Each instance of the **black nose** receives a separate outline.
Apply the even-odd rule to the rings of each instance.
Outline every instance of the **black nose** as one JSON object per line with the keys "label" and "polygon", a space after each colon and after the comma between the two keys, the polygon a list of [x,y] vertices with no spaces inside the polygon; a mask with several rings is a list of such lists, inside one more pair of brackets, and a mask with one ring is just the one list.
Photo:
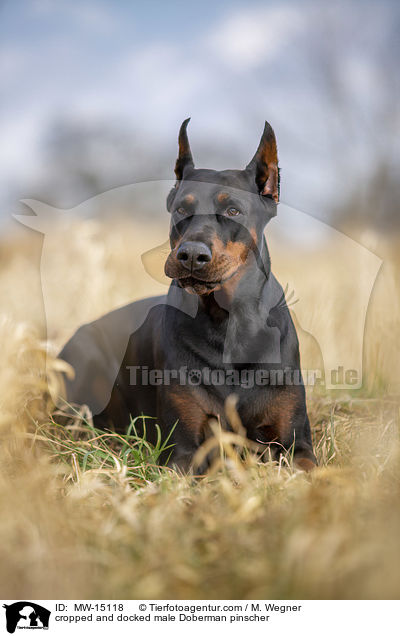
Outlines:
{"label": "black nose", "polygon": [[177,254],[177,258],[185,268],[193,272],[201,269],[207,263],[211,261],[212,257],[211,251],[204,243],[195,241],[185,241],[179,248]]}

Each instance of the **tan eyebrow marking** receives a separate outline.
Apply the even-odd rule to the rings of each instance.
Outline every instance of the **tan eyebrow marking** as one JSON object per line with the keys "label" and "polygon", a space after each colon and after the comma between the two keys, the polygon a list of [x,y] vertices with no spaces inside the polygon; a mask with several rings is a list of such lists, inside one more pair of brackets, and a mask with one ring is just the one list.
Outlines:
{"label": "tan eyebrow marking", "polygon": [[183,198],[184,203],[189,205],[194,203],[195,199],[195,196],[192,194],[188,194]]}
{"label": "tan eyebrow marking", "polygon": [[220,192],[217,196],[217,201],[220,203],[222,203],[226,201],[230,198],[230,195],[228,193],[224,192]]}

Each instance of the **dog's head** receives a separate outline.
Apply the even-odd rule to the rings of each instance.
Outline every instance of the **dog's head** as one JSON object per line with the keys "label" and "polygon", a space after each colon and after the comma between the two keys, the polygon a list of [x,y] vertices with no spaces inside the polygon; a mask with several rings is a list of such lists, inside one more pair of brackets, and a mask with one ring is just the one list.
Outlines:
{"label": "dog's head", "polygon": [[275,216],[279,195],[279,177],[277,149],[274,131],[267,122],[258,148],[253,158],[244,170],[231,170],[217,171],[205,169],[195,169],[187,134],[188,119],[183,122],[179,134],[179,152],[175,168],[177,180],[167,199],[167,207],[171,215],[170,241],[171,251],[165,264],[165,273],[169,277],[177,280],[180,286],[195,294],[208,294],[219,289],[229,280],[240,275],[246,267],[250,251],[258,254],[262,244],[264,227],[270,218]]}

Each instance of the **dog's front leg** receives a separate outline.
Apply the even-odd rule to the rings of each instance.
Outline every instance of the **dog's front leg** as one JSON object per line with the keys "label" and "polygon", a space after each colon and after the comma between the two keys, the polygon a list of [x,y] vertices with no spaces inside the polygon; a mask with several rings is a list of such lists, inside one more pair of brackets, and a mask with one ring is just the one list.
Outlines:
{"label": "dog's front leg", "polygon": [[173,430],[170,442],[173,446],[167,465],[185,473],[190,472],[201,475],[209,468],[207,459],[198,466],[193,466],[193,459],[196,452],[205,439],[209,417],[195,390],[191,390],[186,387],[170,387],[164,391],[159,402],[159,408],[160,418],[163,422],[163,429],[167,431]]}
{"label": "dog's front leg", "polygon": [[306,472],[310,472],[317,466],[317,462],[314,454],[312,450],[306,449],[295,451],[293,459],[295,466],[301,470]]}
{"label": "dog's front leg", "polygon": [[308,472],[315,468],[317,461],[312,448],[310,427],[306,409],[304,390],[304,386],[288,386],[284,387],[277,387],[270,390],[261,424],[257,428],[261,440],[272,445],[278,455],[283,451],[293,451],[293,460],[296,467]]}

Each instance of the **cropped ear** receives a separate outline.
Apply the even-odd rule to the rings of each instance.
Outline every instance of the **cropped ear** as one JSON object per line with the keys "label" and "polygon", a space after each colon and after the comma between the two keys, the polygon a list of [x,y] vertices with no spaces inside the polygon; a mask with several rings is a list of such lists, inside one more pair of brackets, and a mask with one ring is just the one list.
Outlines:
{"label": "cropped ear", "polygon": [[185,168],[189,166],[194,168],[194,164],[187,134],[187,126],[191,118],[187,118],[182,124],[180,128],[178,140],[179,146],[179,151],[175,166],[175,171],[176,177],[178,181],[182,180],[184,171]]}
{"label": "cropped ear", "polygon": [[274,131],[269,123],[265,121],[265,126],[261,140],[257,150],[251,162],[247,165],[246,170],[254,173],[254,177],[258,188],[261,195],[271,197],[277,204],[279,200],[280,181],[279,176],[277,146]]}

